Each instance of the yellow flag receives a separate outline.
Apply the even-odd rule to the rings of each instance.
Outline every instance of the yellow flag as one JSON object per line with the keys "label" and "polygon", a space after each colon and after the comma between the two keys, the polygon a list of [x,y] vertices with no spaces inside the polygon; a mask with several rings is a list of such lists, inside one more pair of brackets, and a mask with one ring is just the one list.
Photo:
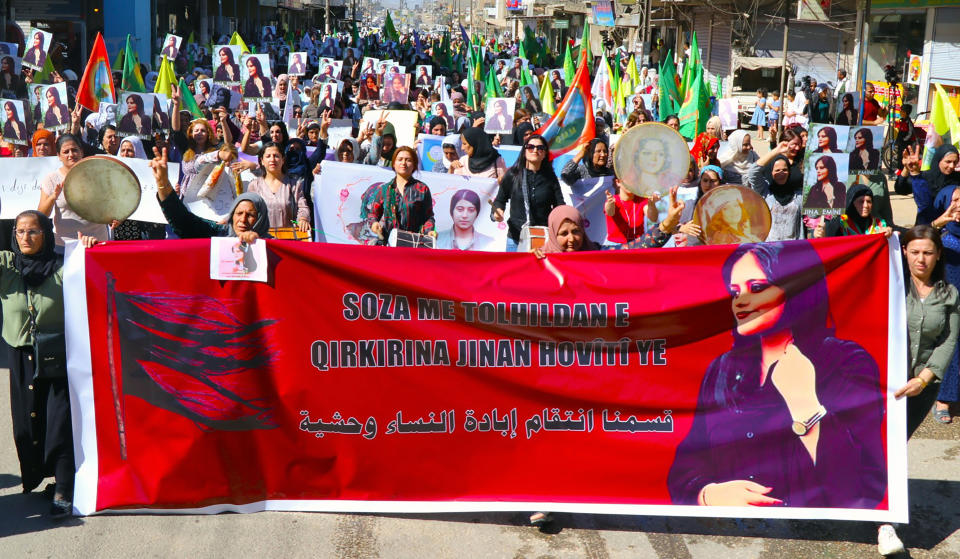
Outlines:
{"label": "yellow flag", "polygon": [[[930,122],[936,133],[942,138],[944,143],[960,147],[960,119],[946,92],[940,84],[934,83],[936,90],[930,114]],[[930,168],[935,148],[927,146],[925,150],[922,169],[926,170]]]}
{"label": "yellow flag", "polygon": [[236,45],[240,46],[243,53],[249,54],[250,50],[249,49],[241,37],[238,32],[234,31],[230,39],[229,44],[232,45]]}
{"label": "yellow flag", "polygon": [[172,62],[165,57],[161,55],[161,65],[158,74],[157,81],[155,85],[154,93],[161,93],[170,96],[172,89],[177,83],[177,79],[174,72]]}

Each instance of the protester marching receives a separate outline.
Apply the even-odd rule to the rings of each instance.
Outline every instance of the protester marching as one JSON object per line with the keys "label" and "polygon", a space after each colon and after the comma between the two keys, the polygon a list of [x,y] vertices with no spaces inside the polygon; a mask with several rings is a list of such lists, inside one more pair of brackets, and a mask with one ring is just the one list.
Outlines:
{"label": "protester marching", "polygon": [[[83,69],[52,57],[50,32],[32,27],[3,61],[1,167],[3,338],[9,346],[13,427],[24,493],[55,479],[45,491],[54,517],[119,509],[202,511],[280,509],[382,511],[521,510],[537,525],[553,522],[552,511],[878,521],[881,554],[904,550],[892,524],[906,522],[906,440],[931,410],[937,424],[949,424],[960,393],[960,153],[960,125],[954,100],[938,84],[922,138],[899,142],[904,117],[877,100],[874,88],[837,75],[843,89],[802,79],[781,92],[758,89],[740,116],[702,60],[695,31],[686,50],[661,49],[656,57],[618,45],[591,45],[589,27],[555,53],[533,29],[485,34],[457,26],[438,31],[398,30],[388,11],[382,28],[333,32],[265,26],[257,36],[221,35],[207,43],[169,33],[153,47],[159,64],[139,60],[132,36],[113,54],[98,33]],[[384,452],[430,456],[445,439],[453,456],[446,471],[427,460],[378,469]],[[305,452],[303,463],[251,465],[239,450],[246,445],[278,457]],[[916,201],[916,219],[894,224],[890,189]],[[460,502],[461,508],[376,508],[389,501]],[[569,463],[563,472],[530,471],[547,454]],[[508,466],[501,479],[490,479],[476,452]],[[197,474],[190,462],[207,460],[212,468]],[[649,461],[637,480],[630,461]],[[371,503],[344,510],[336,499]],[[189,478],[197,485],[179,492],[175,482]]]}

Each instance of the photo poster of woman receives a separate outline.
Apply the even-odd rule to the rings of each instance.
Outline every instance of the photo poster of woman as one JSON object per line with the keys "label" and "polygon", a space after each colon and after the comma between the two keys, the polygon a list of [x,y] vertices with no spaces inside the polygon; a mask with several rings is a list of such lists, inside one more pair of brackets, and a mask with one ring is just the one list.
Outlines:
{"label": "photo poster of woman", "polygon": [[243,83],[243,100],[258,102],[269,102],[272,98],[273,93],[272,76],[268,54],[249,54],[242,57],[241,74],[241,79]]}
{"label": "photo poster of woman", "polygon": [[53,132],[60,132],[65,130],[71,125],[71,113],[66,102],[67,98],[67,87],[65,82],[42,87],[40,106],[42,109],[42,116],[43,128],[47,129]]}
{"label": "photo poster of woman", "polygon": [[318,106],[321,112],[333,109],[336,103],[338,92],[338,87],[335,81],[334,83],[327,83],[320,85],[321,91],[318,101]]}
{"label": "photo poster of woman", "polygon": [[120,96],[117,130],[118,135],[122,137],[135,136],[143,140],[151,139],[153,131],[152,123],[154,107],[154,94],[126,92]]}
{"label": "photo poster of woman", "polygon": [[432,73],[432,66],[428,65],[417,65],[415,71],[415,87],[419,89],[423,88],[429,89],[433,86]]}
{"label": "photo poster of woman", "polygon": [[160,132],[169,133],[171,125],[170,112],[170,102],[166,94],[160,93],[152,93],[153,101],[153,129],[154,133]]}
{"label": "photo poster of woman", "polygon": [[[418,171],[414,176],[430,188],[433,203],[435,224],[438,235],[436,249],[491,251],[501,252],[506,248],[506,224],[490,221],[488,200],[496,196],[498,186],[495,179]],[[362,207],[378,187],[394,178],[395,173],[390,169],[330,161],[324,161],[322,172],[314,182],[316,227],[321,231],[324,242],[346,244],[376,244],[376,235],[370,232],[370,224],[362,218]]]}
{"label": "photo poster of woman", "polygon": [[31,28],[26,37],[26,49],[23,58],[23,65],[36,71],[41,71],[46,61],[47,54],[52,41],[52,34],[41,29]]}
{"label": "photo poster of woman", "polygon": [[161,55],[172,61],[176,59],[179,53],[183,38],[172,34],[167,34],[163,41],[163,46],[161,51]]}
{"label": "photo poster of woman", "polygon": [[360,75],[377,74],[377,65],[379,64],[380,60],[376,58],[368,57],[364,57],[361,67]]}
{"label": "photo poster of woman", "polygon": [[366,73],[361,76],[359,95],[359,101],[380,101],[380,90],[376,74],[374,73]]}
{"label": "photo poster of woman", "polygon": [[508,134],[512,132],[513,128],[513,119],[516,102],[515,98],[492,98],[487,101],[484,124],[484,131],[491,134]]}
{"label": "photo poster of woman", "polygon": [[434,102],[431,108],[431,113],[433,117],[438,117],[444,119],[448,130],[453,130],[455,121],[452,103],[440,101],[441,102]]}
{"label": "photo poster of woman", "polygon": [[409,103],[409,91],[410,75],[404,73],[395,72],[385,74],[380,94],[382,102],[387,103],[395,102],[405,104]]}
{"label": "photo poster of woman", "polygon": [[880,150],[882,146],[884,132],[882,126],[852,126],[850,130],[846,150],[849,154],[849,171],[850,175],[875,174],[879,171],[880,163]]}
{"label": "photo poster of woman", "polygon": [[521,101],[521,106],[531,114],[543,113],[542,104],[536,87],[532,85],[525,85],[520,87]]}
{"label": "photo poster of woman", "polygon": [[847,152],[848,137],[850,130],[848,126],[838,126],[830,124],[812,124],[808,136],[806,154],[836,153]]}
{"label": "photo poster of woman", "polygon": [[306,74],[306,65],[308,58],[307,52],[291,52],[289,55],[287,67],[287,74],[290,75],[302,76]]}
{"label": "photo poster of woman", "polygon": [[210,278],[216,280],[232,280],[268,282],[268,265],[266,249],[266,244],[262,242],[249,244],[240,242],[236,237],[213,237],[211,241],[210,268]]}
{"label": "photo poster of woman", "polygon": [[213,80],[215,83],[232,86],[241,84],[242,75],[240,63],[241,61],[241,48],[236,45],[215,45],[212,57],[214,75]]}
{"label": "photo poster of woman", "polygon": [[804,170],[803,213],[808,216],[831,215],[842,215],[846,207],[846,195],[848,178],[849,158],[848,153],[811,153],[807,152]]}
{"label": "photo poster of woman", "polygon": [[22,100],[0,99],[0,105],[2,105],[2,111],[0,111],[0,119],[2,119],[2,136],[5,141],[18,145],[27,145],[30,139],[24,107],[24,103]]}
{"label": "photo poster of woman", "polygon": [[315,77],[315,79],[337,79],[340,75],[337,63],[340,62],[330,59],[321,59],[318,73]]}

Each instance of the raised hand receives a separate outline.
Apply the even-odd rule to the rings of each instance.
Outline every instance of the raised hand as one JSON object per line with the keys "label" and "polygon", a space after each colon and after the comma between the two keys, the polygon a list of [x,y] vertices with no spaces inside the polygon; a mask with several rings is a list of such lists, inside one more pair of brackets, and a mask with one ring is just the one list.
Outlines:
{"label": "raised hand", "polygon": [[914,146],[909,146],[903,151],[902,163],[903,167],[907,169],[911,176],[920,174],[922,161],[920,154],[920,148],[919,144]]}
{"label": "raised hand", "polygon": [[665,232],[671,232],[679,225],[680,217],[685,207],[685,203],[677,198],[678,186],[670,188],[669,207],[667,215],[663,220],[660,225],[661,230]]}

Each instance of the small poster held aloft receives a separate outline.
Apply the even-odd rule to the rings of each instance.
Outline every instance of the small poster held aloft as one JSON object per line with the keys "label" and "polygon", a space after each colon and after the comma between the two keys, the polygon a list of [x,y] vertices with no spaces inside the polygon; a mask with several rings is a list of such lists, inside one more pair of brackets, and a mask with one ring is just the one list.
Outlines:
{"label": "small poster held aloft", "polygon": [[321,86],[321,92],[317,102],[317,105],[321,113],[328,110],[333,110],[337,99],[338,89],[337,83],[326,83]]}
{"label": "small poster held aloft", "polygon": [[819,154],[822,153],[830,153],[835,154],[844,152],[847,145],[849,131],[849,127],[843,126],[837,126],[829,124],[811,124],[807,145],[807,153]]}
{"label": "small poster held aloft", "polygon": [[183,38],[172,34],[167,34],[164,40],[161,55],[172,61],[176,59],[179,53]]}
{"label": "small poster held aloft", "polygon": [[418,65],[416,68],[416,74],[415,86],[418,88],[432,88],[432,66],[426,65]]}
{"label": "small poster held aloft", "polygon": [[2,136],[4,140],[17,145],[26,145],[29,143],[30,135],[27,128],[25,116],[24,103],[22,100],[18,100],[0,99],[3,109],[0,113],[0,119],[2,119]]}
{"label": "small poster held aloft", "polygon": [[272,100],[272,89],[271,72],[268,54],[251,54],[242,56],[243,98],[247,100],[260,101],[268,102]]}
{"label": "small poster held aloft", "polygon": [[494,133],[507,134],[512,132],[513,128],[514,113],[516,100],[512,98],[491,98],[487,104],[484,125],[484,131],[488,133]]}
{"label": "small poster held aloft", "polygon": [[812,216],[823,215],[839,215],[843,213],[846,207],[846,185],[841,179],[847,180],[848,174],[849,156],[844,153],[828,153],[824,154],[810,153],[805,165],[803,206],[804,214]]}
{"label": "small poster held aloft", "polygon": [[130,93],[128,92],[121,95],[119,106],[117,132],[122,137],[135,136],[143,140],[150,139],[153,131],[152,120],[154,108],[154,99],[153,94]]}
{"label": "small poster held aloft", "polygon": [[230,280],[268,282],[268,266],[265,240],[259,240],[249,244],[241,242],[237,237],[212,237],[211,241],[210,260],[210,278],[216,280]]}
{"label": "small poster held aloft", "polygon": [[306,74],[306,63],[308,56],[306,52],[291,52],[289,56],[287,75],[293,75],[302,76]]}
{"label": "small poster held aloft", "polygon": [[385,103],[397,102],[406,105],[409,101],[409,85],[410,75],[398,72],[394,72],[385,76],[383,86],[380,94],[381,100]]}
{"label": "small poster held aloft", "polygon": [[42,88],[40,105],[42,112],[43,128],[47,129],[53,132],[59,132],[64,130],[70,126],[71,122],[71,113],[69,108],[65,102],[67,98],[67,90],[65,81],[52,85],[46,86]]}
{"label": "small poster held aloft", "polygon": [[236,45],[219,45],[214,47],[214,54],[213,58],[214,73],[213,82],[226,85],[239,85],[241,82],[241,71],[239,63],[241,59],[241,48]]}
{"label": "small poster held aloft", "polygon": [[852,127],[846,150],[849,154],[849,174],[875,174],[880,168],[880,151],[883,141],[883,126],[867,126],[865,127]]}
{"label": "small poster held aloft", "polygon": [[23,65],[36,71],[41,71],[46,61],[48,51],[52,41],[52,34],[48,32],[35,28],[31,28],[28,34],[27,43],[29,47],[26,51],[23,58]]}

